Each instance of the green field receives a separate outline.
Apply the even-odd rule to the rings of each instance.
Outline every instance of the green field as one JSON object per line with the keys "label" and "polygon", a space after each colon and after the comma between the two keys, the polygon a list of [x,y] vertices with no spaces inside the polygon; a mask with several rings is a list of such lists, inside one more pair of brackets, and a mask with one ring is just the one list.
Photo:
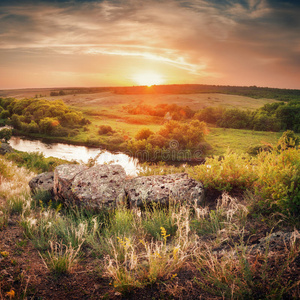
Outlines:
{"label": "green field", "polygon": [[[66,104],[83,113],[84,117],[91,121],[91,124],[82,128],[78,128],[76,135],[60,138],[50,137],[50,140],[90,145],[101,145],[112,150],[126,150],[126,141],[132,138],[143,128],[148,128],[155,133],[159,131],[164,122],[164,118],[154,116],[139,114],[129,114],[126,107],[130,106],[134,107],[140,104],[154,106],[160,104],[166,104],[170,105],[175,104],[182,107],[188,106],[195,111],[211,106],[229,108],[235,108],[245,110],[255,110],[268,103],[273,103],[278,101],[274,99],[258,98],[253,98],[242,95],[236,95],[217,93],[195,93],[194,89],[191,93],[180,93],[176,94],[172,93],[142,93],[138,94],[134,93],[122,93],[105,89],[102,91],[97,90],[87,92],[83,89],[72,93],[67,89],[64,90],[65,95],[57,96],[50,96],[51,89],[31,90],[18,90],[2,91],[3,96],[9,96],[19,99],[33,97],[39,94],[38,98],[49,100],[53,100],[62,99]],[[209,126],[209,132],[205,139],[212,147],[208,154],[222,155],[229,149],[239,153],[247,151],[250,146],[255,146],[263,144],[276,144],[278,139],[282,133],[267,132],[247,130],[218,128]],[[108,125],[114,130],[114,134],[103,135],[99,135],[98,131],[100,125]],[[46,137],[45,135],[37,134],[32,134],[32,136],[39,137]]]}
{"label": "green field", "polygon": [[237,153],[242,153],[246,152],[251,147],[259,145],[276,145],[279,138],[282,134],[282,132],[269,132],[246,130],[237,129],[221,128],[209,128],[210,130],[209,134],[206,137],[207,142],[212,146],[211,154],[217,155],[221,155],[225,153],[227,149],[229,149]]}

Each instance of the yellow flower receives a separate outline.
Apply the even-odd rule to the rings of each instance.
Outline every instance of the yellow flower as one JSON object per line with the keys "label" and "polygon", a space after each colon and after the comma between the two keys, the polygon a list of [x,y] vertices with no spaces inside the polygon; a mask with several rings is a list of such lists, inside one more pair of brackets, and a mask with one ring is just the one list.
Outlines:
{"label": "yellow flower", "polygon": [[167,235],[166,229],[164,227],[160,227],[161,230],[161,234],[163,238],[165,243],[166,243],[167,237],[171,236],[170,235],[170,234]]}
{"label": "yellow flower", "polygon": [[7,297],[8,295],[10,299],[14,298],[15,296],[15,292],[12,288],[10,291],[6,293]]}
{"label": "yellow flower", "polygon": [[140,239],[139,238],[139,242],[145,246],[146,246],[146,245],[145,241],[144,241]]}
{"label": "yellow flower", "polygon": [[176,261],[178,258],[178,254],[179,248],[178,247],[174,247],[173,250],[173,257]]}
{"label": "yellow flower", "polygon": [[6,251],[3,251],[1,252],[0,253],[3,257],[5,257],[9,255],[9,252]]}
{"label": "yellow flower", "polygon": [[160,254],[157,252],[156,252],[153,254],[159,258],[162,258]]}

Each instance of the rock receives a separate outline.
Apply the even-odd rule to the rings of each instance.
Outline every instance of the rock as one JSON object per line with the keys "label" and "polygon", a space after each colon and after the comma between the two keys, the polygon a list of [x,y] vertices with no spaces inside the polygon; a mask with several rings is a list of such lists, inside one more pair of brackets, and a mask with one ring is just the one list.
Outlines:
{"label": "rock", "polygon": [[295,230],[294,232],[284,232],[280,231],[270,234],[266,237],[259,239],[259,243],[253,246],[252,245],[251,251],[252,253],[261,252],[265,252],[267,248],[268,249],[272,251],[278,251],[284,249],[288,246],[289,246],[293,243],[299,243],[300,240],[300,236],[299,232]]}
{"label": "rock", "polygon": [[53,193],[54,175],[54,173],[52,172],[46,172],[38,175],[32,179],[30,180],[29,185],[32,192],[32,193],[36,193],[38,191],[36,190],[40,190],[49,191],[52,195]]}
{"label": "rock", "polygon": [[15,152],[14,151],[14,149],[7,143],[2,142],[1,144],[0,142],[0,154],[3,155],[7,153]]}
{"label": "rock", "polygon": [[196,201],[198,205],[204,200],[204,189],[202,184],[192,179],[185,173],[179,173],[181,174],[160,175],[136,177],[127,181],[125,187],[126,196],[128,197],[128,201],[132,207],[141,206],[145,203],[156,202],[163,204],[167,204],[170,198],[181,201],[186,201],[193,204]]}
{"label": "rock", "polygon": [[97,165],[88,169],[87,169],[76,175],[73,181],[71,189],[72,191],[72,199],[75,203],[80,205],[94,208],[111,207],[116,207],[117,204],[125,200],[125,191],[124,189],[126,177],[126,171],[119,165]]}
{"label": "rock", "polygon": [[77,174],[87,169],[88,167],[86,166],[74,164],[64,164],[56,167],[54,171],[54,186],[53,190],[55,195],[62,199],[67,199],[71,197],[72,197],[71,187],[73,180]]}

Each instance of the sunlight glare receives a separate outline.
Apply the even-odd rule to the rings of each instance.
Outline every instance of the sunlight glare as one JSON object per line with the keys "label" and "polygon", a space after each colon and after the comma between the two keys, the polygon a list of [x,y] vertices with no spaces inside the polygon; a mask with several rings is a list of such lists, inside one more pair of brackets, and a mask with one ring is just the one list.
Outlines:
{"label": "sunlight glare", "polygon": [[138,85],[145,86],[159,85],[164,83],[164,79],[163,78],[160,74],[153,72],[147,72],[143,73],[140,73],[133,76],[133,79]]}

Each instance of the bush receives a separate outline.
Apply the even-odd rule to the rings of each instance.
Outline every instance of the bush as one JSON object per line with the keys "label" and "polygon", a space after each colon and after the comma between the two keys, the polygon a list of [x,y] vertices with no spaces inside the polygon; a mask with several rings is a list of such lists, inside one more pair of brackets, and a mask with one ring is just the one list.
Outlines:
{"label": "bush", "polygon": [[138,140],[143,140],[143,139],[147,140],[150,136],[154,134],[151,130],[147,128],[145,128],[141,129],[135,136],[135,139]]}
{"label": "bush", "polygon": [[272,151],[262,151],[255,157],[251,157],[247,155],[239,155],[228,152],[221,160],[217,157],[207,159],[205,165],[201,165],[189,168],[188,173],[197,180],[202,182],[206,188],[210,188],[229,191],[235,188],[249,190],[255,193],[261,200],[257,203],[260,209],[265,213],[279,212],[299,216],[300,210],[300,150],[295,148],[287,148],[278,152],[276,149]]}
{"label": "bush", "polygon": [[218,123],[216,122],[221,119],[225,111],[225,109],[221,107],[208,107],[201,110],[197,113],[195,114],[194,118],[198,119],[199,121],[203,121],[209,123],[214,124]]}
{"label": "bush", "polygon": [[116,136],[111,136],[109,139],[109,143],[113,145],[116,144],[120,144],[124,142],[124,138],[123,137],[119,135],[114,135]]}
{"label": "bush", "polygon": [[8,110],[2,110],[0,114],[0,118],[2,119],[6,119],[10,117],[10,114]]}
{"label": "bush", "polygon": [[264,151],[268,151],[268,152],[272,151],[273,147],[270,145],[255,145],[257,146],[252,146],[248,148],[247,153],[251,155],[256,155],[261,152]]}
{"label": "bush", "polygon": [[221,127],[239,129],[245,129],[250,127],[251,117],[251,112],[247,111],[243,111],[238,109],[228,109],[223,113],[222,117],[219,121],[218,119],[217,125]]}
{"label": "bush", "polygon": [[110,134],[114,133],[114,131],[111,126],[107,125],[100,125],[99,127],[98,134],[101,135],[106,134]]}
{"label": "bush", "polygon": [[274,211],[279,211],[282,213],[289,213],[299,216],[300,210],[300,150],[293,148],[289,148],[278,153],[274,151],[270,153],[268,152],[261,152],[257,158],[257,165],[256,170],[258,178],[254,185],[256,194],[261,196],[263,200],[259,203],[261,207],[266,210],[270,209]]}
{"label": "bush", "polygon": [[12,130],[7,128],[3,128],[5,129],[0,130],[0,140],[4,140],[7,143],[10,139],[12,136]]}
{"label": "bush", "polygon": [[221,160],[219,157],[207,158],[205,164],[193,167],[188,170],[188,173],[195,179],[202,182],[205,187],[213,188],[222,191],[229,191],[234,188],[243,189],[251,188],[257,177],[256,172],[255,174],[253,163],[253,159],[248,155],[239,155],[235,153],[231,153],[228,151]]}
{"label": "bush", "polygon": [[300,138],[297,136],[296,136],[294,132],[290,130],[286,130],[282,135],[277,144],[277,148],[280,150],[298,146],[300,142]]}

